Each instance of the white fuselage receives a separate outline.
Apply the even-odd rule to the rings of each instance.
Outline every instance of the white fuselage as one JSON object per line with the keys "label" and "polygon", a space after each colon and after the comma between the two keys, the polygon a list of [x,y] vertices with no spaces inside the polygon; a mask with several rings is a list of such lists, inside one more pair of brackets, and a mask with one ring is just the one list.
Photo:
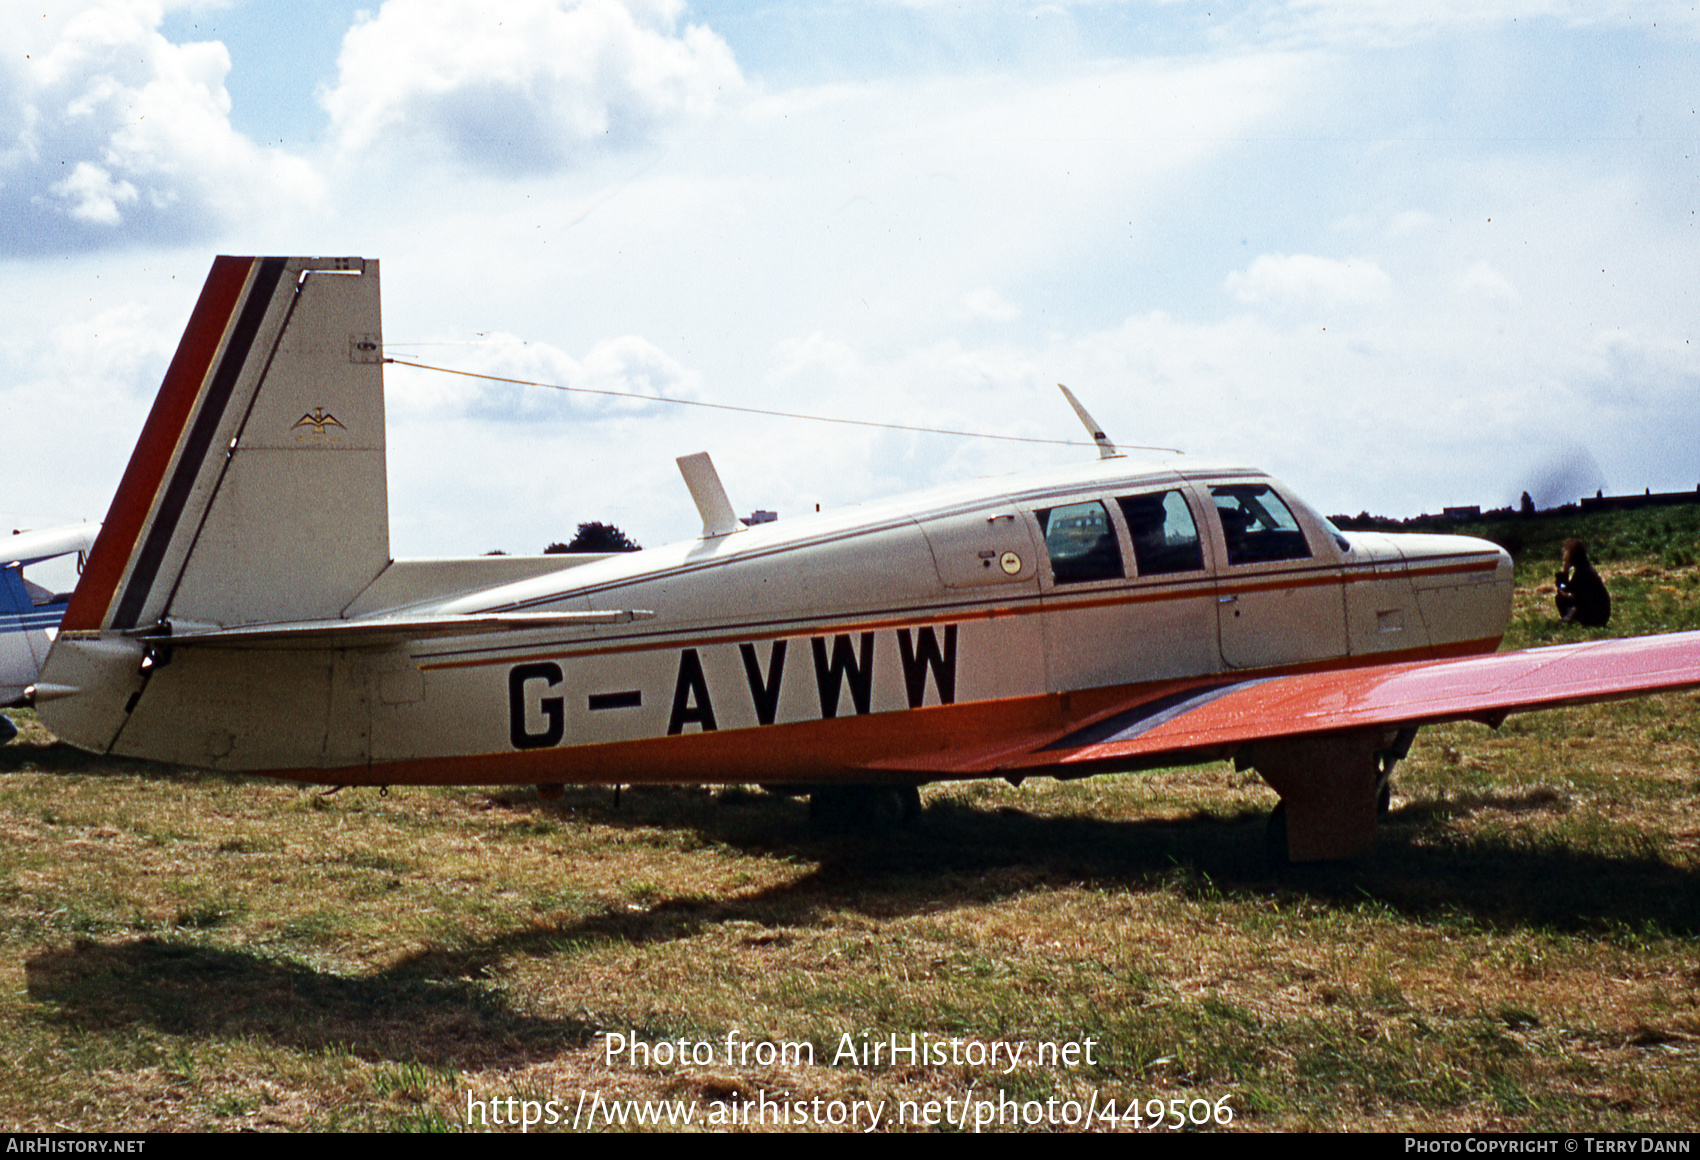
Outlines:
{"label": "white fuselage", "polygon": [[[383,648],[176,649],[114,738],[112,749],[194,764],[341,781],[823,781],[847,779],[883,760],[898,770],[920,727],[950,745],[950,716],[973,717],[973,729],[1078,695],[1081,709],[1130,686],[1251,671],[1335,666],[1492,651],[1509,621],[1511,561],[1495,544],[1461,537],[1340,534],[1280,484],[1255,471],[1185,466],[1138,470],[1119,459],[1032,477],[978,482],[830,515],[765,524],[727,535],[568,566],[570,559],[393,563],[344,612],[353,621],[400,614],[644,610],[655,616],[622,624],[422,640]],[[684,747],[680,741],[712,732],[716,742]],[[1264,524],[1245,529],[1248,506]]]}

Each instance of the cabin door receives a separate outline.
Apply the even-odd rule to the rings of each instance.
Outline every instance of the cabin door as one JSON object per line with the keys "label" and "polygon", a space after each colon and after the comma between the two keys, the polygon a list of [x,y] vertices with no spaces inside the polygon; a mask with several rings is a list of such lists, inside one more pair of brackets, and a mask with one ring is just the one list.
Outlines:
{"label": "cabin door", "polygon": [[1213,531],[1217,539],[1219,567],[1216,599],[1219,642],[1223,663],[1234,669],[1266,668],[1344,656],[1347,651],[1343,575],[1339,566],[1316,555],[1306,531],[1278,495],[1266,483],[1233,483],[1209,486]]}

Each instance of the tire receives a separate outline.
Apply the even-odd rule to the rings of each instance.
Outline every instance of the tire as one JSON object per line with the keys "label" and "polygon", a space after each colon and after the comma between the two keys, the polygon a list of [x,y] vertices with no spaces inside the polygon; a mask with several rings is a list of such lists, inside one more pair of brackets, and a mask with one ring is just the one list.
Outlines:
{"label": "tire", "polygon": [[847,786],[817,789],[810,794],[810,822],[824,832],[864,831],[871,832],[895,830],[912,824],[920,814],[921,808],[918,789],[911,785],[875,785],[871,786]]}
{"label": "tire", "polygon": [[1284,802],[1278,802],[1269,815],[1265,827],[1266,859],[1272,868],[1283,869],[1292,866],[1289,852],[1287,819]]}

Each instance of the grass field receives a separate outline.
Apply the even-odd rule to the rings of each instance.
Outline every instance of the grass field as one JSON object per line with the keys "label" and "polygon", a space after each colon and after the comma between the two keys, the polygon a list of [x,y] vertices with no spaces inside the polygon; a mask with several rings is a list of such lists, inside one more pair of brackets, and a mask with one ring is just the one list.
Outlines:
{"label": "grass field", "polygon": [[[703,1116],[749,1099],[890,1101],[963,1099],[1170,1101],[1231,1108],[1234,1129],[1694,1130],[1700,1106],[1700,696],[1685,694],[1424,731],[1401,773],[1379,853],[1356,864],[1271,871],[1264,862],[1263,819],[1276,798],[1256,777],[1221,765],[1084,781],[927,787],[919,826],[885,836],[816,836],[800,803],[745,790],[572,791],[550,803],[529,791],[413,790],[337,793],[86,756],[54,743],[26,712],[23,737],[0,750],[0,1118],[10,1130],[460,1129],[469,1099],[564,1100],[673,1099]],[[1564,527],[1509,524],[1496,534],[1521,537],[1513,646],[1591,635],[1700,628],[1693,515],[1610,516],[1584,529],[1617,603],[1612,630],[1571,630],[1552,621],[1550,584]],[[860,1045],[895,1033],[1030,1045],[1094,1042],[1093,1062],[1009,1070],[961,1063],[860,1066],[831,1059],[843,1036]],[[608,1032],[660,1041],[810,1044],[816,1060],[668,1066],[604,1060]]]}

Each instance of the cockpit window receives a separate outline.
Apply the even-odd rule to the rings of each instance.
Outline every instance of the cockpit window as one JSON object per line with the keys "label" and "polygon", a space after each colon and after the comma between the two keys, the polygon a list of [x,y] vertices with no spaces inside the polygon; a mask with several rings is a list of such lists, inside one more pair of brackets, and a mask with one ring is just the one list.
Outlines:
{"label": "cockpit window", "polygon": [[1200,540],[1194,520],[1183,495],[1178,490],[1119,498],[1118,502],[1128,526],[1138,571],[1141,576],[1169,574],[1203,570],[1204,566]]}
{"label": "cockpit window", "polygon": [[1352,549],[1352,544],[1330,518],[1317,516],[1327,533],[1331,536],[1342,553],[1349,553]]}
{"label": "cockpit window", "polygon": [[1043,531],[1055,583],[1062,584],[1121,578],[1124,572],[1116,535],[1102,502],[1092,501],[1034,512]]}
{"label": "cockpit window", "polygon": [[1291,511],[1266,484],[1237,484],[1213,487],[1211,491],[1222,524],[1230,566],[1310,557],[1312,553]]}

